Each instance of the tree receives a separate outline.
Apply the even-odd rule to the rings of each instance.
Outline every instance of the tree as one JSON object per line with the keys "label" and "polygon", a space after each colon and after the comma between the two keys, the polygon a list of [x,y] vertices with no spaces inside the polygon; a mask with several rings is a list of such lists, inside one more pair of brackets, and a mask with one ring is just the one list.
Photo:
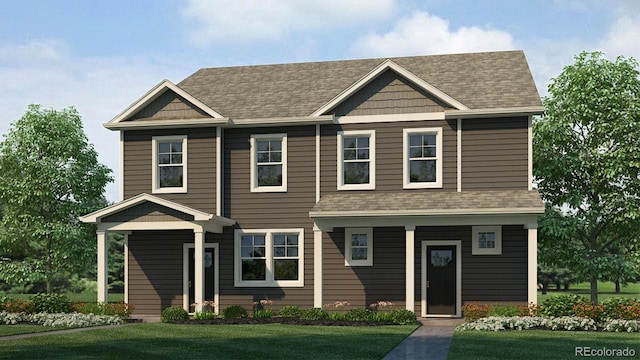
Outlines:
{"label": "tree", "polygon": [[102,196],[107,183],[112,181],[111,170],[98,162],[96,152],[84,133],[80,116],[73,107],[59,111],[44,108],[38,105],[30,105],[24,116],[12,124],[0,147],[0,201],[3,205],[3,216],[0,223],[0,254],[4,261],[0,262],[1,277],[9,283],[45,281],[47,291],[52,292],[52,282],[62,277],[81,272],[86,265],[94,263],[96,248],[94,227],[78,222],[78,216],[94,211],[104,203]]}
{"label": "tree", "polygon": [[632,259],[640,237],[640,143],[637,138],[640,133],[640,82],[637,62],[632,58],[619,57],[614,61],[609,61],[599,52],[589,53],[583,52],[575,57],[575,63],[565,67],[559,76],[551,80],[548,97],[544,98],[545,114],[533,124],[533,157],[534,175],[540,193],[548,208],[540,222],[541,261],[547,263],[567,266],[581,278],[590,280],[591,301],[597,303],[597,281],[612,279],[617,267],[611,256],[628,256]]}

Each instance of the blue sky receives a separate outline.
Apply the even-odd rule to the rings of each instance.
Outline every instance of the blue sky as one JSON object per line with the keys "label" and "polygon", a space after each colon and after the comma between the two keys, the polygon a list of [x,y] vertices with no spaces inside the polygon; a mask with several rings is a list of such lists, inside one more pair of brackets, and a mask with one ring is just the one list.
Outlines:
{"label": "blue sky", "polygon": [[[120,0],[100,1],[78,0],[0,0],[0,133],[5,133],[11,123],[21,117],[30,102],[56,108],[74,105],[83,117],[86,132],[100,154],[100,161],[114,170],[114,175],[118,178],[118,134],[104,129],[102,123],[107,122],[164,78],[177,82],[202,67],[230,66],[260,64],[520,49],[524,50],[541,95],[545,95],[549,79],[559,74],[578,52],[600,50],[612,58],[618,55],[640,59],[640,1],[632,0],[492,0],[199,0]],[[118,182],[107,187],[107,199],[118,201]]]}

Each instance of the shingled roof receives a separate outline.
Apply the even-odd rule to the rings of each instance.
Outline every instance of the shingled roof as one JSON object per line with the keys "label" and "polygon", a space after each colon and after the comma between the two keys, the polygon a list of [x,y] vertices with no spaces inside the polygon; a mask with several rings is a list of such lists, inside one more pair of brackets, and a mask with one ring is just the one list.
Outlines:
{"label": "shingled roof", "polygon": [[[384,62],[387,58],[355,60],[233,67],[207,68],[199,70],[178,84],[181,89],[224,116],[235,119],[251,119],[285,117],[307,117]],[[492,109],[540,107],[541,101],[522,50],[480,53],[388,58],[395,63],[471,109]]]}

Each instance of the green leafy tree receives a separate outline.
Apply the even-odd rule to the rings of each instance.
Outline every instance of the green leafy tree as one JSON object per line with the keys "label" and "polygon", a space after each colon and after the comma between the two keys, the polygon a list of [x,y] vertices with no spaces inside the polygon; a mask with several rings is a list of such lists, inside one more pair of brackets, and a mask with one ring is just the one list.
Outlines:
{"label": "green leafy tree", "polygon": [[80,116],[74,108],[60,110],[44,109],[38,105],[30,105],[24,116],[12,124],[0,147],[0,203],[4,203],[3,216],[0,225],[0,275],[7,283],[19,283],[44,281],[48,292],[52,292],[52,283],[58,279],[82,272],[87,265],[95,263],[95,227],[78,222],[78,216],[95,210],[103,205],[103,194],[106,184],[111,181],[111,170],[98,162],[96,152],[84,133]]}
{"label": "green leafy tree", "polygon": [[638,256],[633,252],[640,237],[640,156],[640,82],[637,62],[632,58],[619,57],[614,61],[609,61],[599,52],[590,53],[584,52],[575,57],[575,63],[565,67],[559,76],[551,80],[548,97],[544,98],[545,114],[534,124],[533,153],[534,174],[541,195],[547,206],[547,211],[540,221],[541,262],[551,265],[567,266],[581,278],[590,280],[591,301],[597,303],[597,281],[611,279],[616,266],[611,256]]}

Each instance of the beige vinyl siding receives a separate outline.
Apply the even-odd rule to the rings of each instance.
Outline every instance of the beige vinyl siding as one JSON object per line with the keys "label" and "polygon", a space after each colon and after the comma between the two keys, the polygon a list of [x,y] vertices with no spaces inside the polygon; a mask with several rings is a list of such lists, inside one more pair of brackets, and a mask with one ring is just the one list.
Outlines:
{"label": "beige vinyl siding", "polygon": [[182,307],[183,303],[182,293],[183,289],[183,243],[193,243],[193,231],[188,230],[164,231],[135,231],[130,235],[128,244],[129,252],[128,256],[129,262],[129,303],[135,305],[135,313],[144,314],[159,315],[163,309],[173,305]]}
{"label": "beige vinyl siding", "polygon": [[181,96],[170,90],[168,90],[148,105],[129,118],[129,121],[164,120],[207,118],[211,116],[192,104]]}
{"label": "beige vinyl siding", "polygon": [[347,115],[371,115],[435,112],[441,112],[450,107],[446,105],[441,101],[391,70],[386,71],[342,103],[334,110],[335,114],[340,116]]}
{"label": "beige vinyl siding", "polygon": [[[268,297],[274,301],[274,308],[286,305],[294,305],[309,307],[313,305],[313,223],[309,218],[308,213],[315,203],[315,126],[299,126],[293,127],[242,129],[225,129],[225,203],[224,216],[237,220],[239,229],[285,229],[304,228],[304,267],[304,287],[288,287],[282,288],[254,287],[235,288],[233,283],[234,275],[234,267],[233,231],[225,227],[225,241],[221,243],[221,267],[221,302],[250,306],[252,301]],[[250,136],[258,134],[287,134],[287,151],[288,185],[287,192],[250,192]]]}
{"label": "beige vinyl siding", "polygon": [[203,128],[199,129],[145,130],[124,131],[124,199],[143,193],[152,193],[152,136],[187,135],[187,193],[177,194],[153,194],[160,197],[186,205],[198,210],[210,213],[215,213],[216,185],[216,128]]}
{"label": "beige vinyl siding", "polygon": [[484,119],[463,119],[462,130],[462,190],[493,190],[528,189],[528,120],[525,116],[520,118]]}
{"label": "beige vinyl siding", "polygon": [[321,130],[321,194],[337,192],[337,132],[349,130],[375,130],[376,144],[376,191],[386,191],[390,192],[403,190],[403,129],[414,128],[441,127],[443,131],[443,189],[416,190],[420,191],[456,191],[457,185],[457,153],[456,120],[435,120],[433,121],[393,122],[383,123],[328,125],[322,125]]}

